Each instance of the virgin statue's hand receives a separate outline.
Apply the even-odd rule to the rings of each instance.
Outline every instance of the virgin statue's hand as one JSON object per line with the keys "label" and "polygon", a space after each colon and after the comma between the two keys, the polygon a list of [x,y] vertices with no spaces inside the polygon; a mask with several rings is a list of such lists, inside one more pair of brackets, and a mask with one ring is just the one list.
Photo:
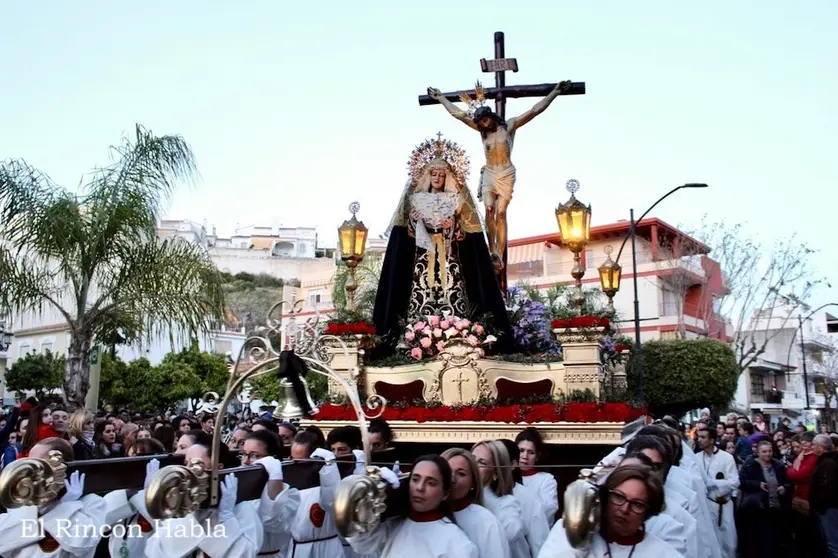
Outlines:
{"label": "virgin statue's hand", "polygon": [[463,241],[465,238],[465,234],[462,230],[458,230],[455,234],[455,240],[458,241]]}
{"label": "virgin statue's hand", "polygon": [[420,220],[420,213],[416,210],[414,209],[410,211],[410,216],[411,220],[416,221]]}
{"label": "virgin statue's hand", "polygon": [[453,225],[453,221],[450,217],[442,222],[441,227],[443,229],[449,229],[454,226]]}

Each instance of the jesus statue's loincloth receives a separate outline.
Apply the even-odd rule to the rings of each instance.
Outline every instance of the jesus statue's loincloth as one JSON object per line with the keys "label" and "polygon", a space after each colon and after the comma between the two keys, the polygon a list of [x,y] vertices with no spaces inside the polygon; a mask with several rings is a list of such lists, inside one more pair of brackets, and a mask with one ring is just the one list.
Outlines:
{"label": "jesus statue's loincloth", "polygon": [[497,199],[504,199],[507,203],[511,200],[516,176],[516,170],[514,164],[510,163],[502,167],[492,167],[484,166],[481,170],[480,193],[486,207],[494,207]]}

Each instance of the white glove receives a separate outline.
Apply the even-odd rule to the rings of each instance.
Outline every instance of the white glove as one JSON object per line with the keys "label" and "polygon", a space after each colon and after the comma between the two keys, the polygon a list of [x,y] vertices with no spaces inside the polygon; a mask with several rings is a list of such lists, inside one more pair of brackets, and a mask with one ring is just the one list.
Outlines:
{"label": "white glove", "polygon": [[332,462],[336,459],[335,454],[327,450],[322,448],[318,448],[311,454],[310,458],[321,458],[328,462]]}
{"label": "white glove", "polygon": [[147,463],[146,470],[146,474],[144,482],[144,490],[147,490],[153,478],[160,469],[160,461],[157,459],[152,459]]}
{"label": "white glove", "polygon": [[219,520],[222,522],[232,519],[234,516],[234,510],[236,505],[238,482],[235,474],[227,474],[221,486],[221,490],[222,494],[218,504]]}
{"label": "white glove", "polygon": [[399,461],[396,461],[393,466],[392,469],[393,472],[398,476],[400,473],[400,465]]}
{"label": "white glove", "polygon": [[255,461],[254,464],[258,464],[263,466],[269,474],[269,480],[276,480],[283,481],[283,473],[281,461],[273,456],[266,456]]}
{"label": "white glove", "polygon": [[83,495],[85,479],[86,478],[84,474],[80,475],[79,471],[74,471],[70,476],[69,480],[65,480],[65,486],[66,490],[60,501],[62,503],[74,502],[80,499]]}
{"label": "white glove", "polygon": [[363,475],[365,471],[366,456],[363,450],[352,450],[355,457],[356,463],[353,474],[358,475]]}
{"label": "white glove", "polygon": [[397,474],[391,470],[386,467],[379,469],[379,473],[382,479],[389,483],[393,488],[397,488],[400,486],[400,482],[399,478]]}

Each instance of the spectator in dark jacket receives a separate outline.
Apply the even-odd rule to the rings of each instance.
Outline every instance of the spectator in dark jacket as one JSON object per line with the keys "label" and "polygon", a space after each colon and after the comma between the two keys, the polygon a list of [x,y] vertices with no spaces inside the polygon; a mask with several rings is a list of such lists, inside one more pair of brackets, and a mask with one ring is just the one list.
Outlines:
{"label": "spectator in dark jacket", "polygon": [[739,437],[736,442],[735,447],[736,454],[740,461],[743,463],[747,462],[749,458],[753,457],[753,452],[751,444],[748,438],[755,432],[752,424],[748,422],[742,422],[739,426]]}
{"label": "spectator in dark jacket", "polygon": [[809,496],[810,509],[817,519],[827,547],[827,555],[831,558],[838,558],[838,454],[829,435],[822,434],[815,437],[813,444],[813,452],[818,458],[812,475]]}
{"label": "spectator in dark jacket", "polygon": [[757,457],[745,463],[740,471],[741,508],[744,531],[740,536],[746,556],[751,553],[763,557],[786,556],[786,533],[788,529],[788,515],[793,486],[787,475],[783,464],[773,458],[773,445],[769,440],[759,441]]}

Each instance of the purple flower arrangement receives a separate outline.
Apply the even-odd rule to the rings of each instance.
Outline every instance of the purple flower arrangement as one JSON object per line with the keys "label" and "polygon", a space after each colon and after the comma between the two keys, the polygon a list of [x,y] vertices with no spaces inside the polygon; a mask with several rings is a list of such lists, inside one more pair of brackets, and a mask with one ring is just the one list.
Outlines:
{"label": "purple flower arrangement", "polygon": [[515,343],[522,352],[533,354],[561,355],[561,347],[552,334],[551,329],[551,317],[547,307],[541,302],[532,299],[523,288],[515,286],[508,290],[507,309],[512,327],[512,332]]}

